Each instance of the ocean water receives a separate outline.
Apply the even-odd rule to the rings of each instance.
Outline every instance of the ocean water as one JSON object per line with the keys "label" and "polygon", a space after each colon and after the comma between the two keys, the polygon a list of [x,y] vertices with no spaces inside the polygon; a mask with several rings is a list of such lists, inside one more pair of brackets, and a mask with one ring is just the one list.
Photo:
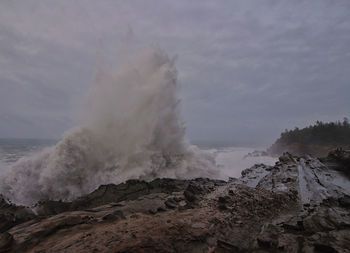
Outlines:
{"label": "ocean water", "polygon": [[30,139],[0,138],[0,173],[2,173],[11,167],[11,165],[23,157],[27,157],[36,153],[42,150],[43,148],[55,145],[57,142],[57,140],[45,139]]}
{"label": "ocean water", "polygon": [[[199,143],[199,147],[203,150],[208,151],[214,155],[216,164],[222,172],[224,174],[228,177],[240,177],[241,171],[254,165],[254,164],[263,163],[267,165],[272,165],[276,162],[276,158],[267,156],[251,157],[246,157],[247,154],[252,152],[255,150],[262,150],[265,148],[239,147],[221,147],[216,144],[212,144],[209,149],[207,145],[202,145]],[[58,142],[57,140],[43,139],[0,139],[0,175],[6,171],[11,169],[11,166],[21,158],[34,156],[46,147],[54,146]]]}
{"label": "ocean water", "polygon": [[249,168],[256,164],[274,165],[277,160],[277,157],[263,156],[247,156],[247,154],[251,153],[256,150],[261,151],[267,149],[264,147],[217,147],[210,150],[215,156],[215,160],[216,164],[219,168],[222,174],[226,175],[228,177],[233,177],[237,178],[241,176],[241,173],[244,169]]}

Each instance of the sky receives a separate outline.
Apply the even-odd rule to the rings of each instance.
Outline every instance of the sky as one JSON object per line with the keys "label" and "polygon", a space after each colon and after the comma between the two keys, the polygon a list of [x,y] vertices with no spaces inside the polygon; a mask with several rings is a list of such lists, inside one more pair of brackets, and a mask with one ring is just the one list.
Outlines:
{"label": "sky", "polygon": [[182,115],[186,123],[188,138],[195,142],[206,142],[250,144],[268,144],[273,142],[284,129],[307,126],[318,120],[328,121],[341,120],[350,115],[350,0],[225,0],[220,1],[168,0],[127,1],[107,0],[25,0],[1,0],[0,5],[0,138],[60,138],[64,132],[76,124],[76,110],[91,85],[97,64],[102,57],[111,62],[117,58],[124,45],[131,41],[136,48],[143,48],[153,44],[159,46],[171,56],[177,56],[176,64],[179,74]]}

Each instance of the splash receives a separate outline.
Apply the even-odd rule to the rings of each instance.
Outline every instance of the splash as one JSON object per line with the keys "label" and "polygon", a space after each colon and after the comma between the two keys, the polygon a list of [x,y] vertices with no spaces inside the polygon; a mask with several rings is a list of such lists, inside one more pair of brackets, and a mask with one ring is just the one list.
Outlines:
{"label": "splash", "polygon": [[200,150],[186,141],[184,124],[179,114],[179,101],[177,97],[177,72],[173,60],[161,49],[152,47],[145,50],[115,71],[109,70],[103,67],[97,72],[94,84],[90,90],[82,115],[83,126],[69,130],[64,134],[63,138],[56,146],[48,148],[35,156],[21,159],[12,168],[1,180],[0,191],[15,203],[30,205],[42,200],[70,200],[92,191],[102,184],[118,183],[131,179],[139,179],[148,180],[165,177],[176,178],[215,177],[219,176],[213,156]]}

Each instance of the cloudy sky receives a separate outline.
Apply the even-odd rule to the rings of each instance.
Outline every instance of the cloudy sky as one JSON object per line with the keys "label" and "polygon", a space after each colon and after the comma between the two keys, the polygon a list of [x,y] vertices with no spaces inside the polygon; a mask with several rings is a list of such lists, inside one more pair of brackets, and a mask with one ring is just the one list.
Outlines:
{"label": "cloudy sky", "polygon": [[2,0],[0,4],[0,137],[25,137],[58,138],[66,130],[73,126],[76,109],[91,84],[96,65],[101,57],[118,57],[118,51],[130,38],[139,48],[157,44],[172,56],[177,55],[177,65],[181,87],[182,113],[186,122],[188,137],[192,140],[212,141],[270,143],[286,128],[302,127],[319,120],[329,121],[342,119],[350,114],[350,0],[224,0],[220,1],[156,0],[139,1],[95,0],[28,0],[24,1]]}

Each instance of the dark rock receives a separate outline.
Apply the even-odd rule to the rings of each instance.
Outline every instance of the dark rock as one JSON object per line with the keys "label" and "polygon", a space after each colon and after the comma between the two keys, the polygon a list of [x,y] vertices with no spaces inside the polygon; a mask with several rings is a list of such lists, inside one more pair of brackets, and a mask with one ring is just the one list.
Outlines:
{"label": "dark rock", "polygon": [[157,212],[162,212],[166,211],[166,209],[162,207],[158,207],[157,210]]}
{"label": "dark rock", "polygon": [[178,210],[181,211],[185,211],[186,210],[195,208],[195,205],[193,203],[189,203],[183,206],[178,206]]}
{"label": "dark rock", "polygon": [[117,210],[112,213],[106,215],[102,217],[102,220],[107,221],[114,221],[123,219],[127,219],[126,218],[123,213],[122,211],[118,210]]}
{"label": "dark rock", "polygon": [[125,217],[123,212],[119,210],[117,210],[112,213],[117,216],[121,219],[126,219],[126,217]]}
{"label": "dark rock", "polygon": [[218,206],[219,210],[223,210],[221,211],[226,210],[228,209],[226,205],[224,203],[220,203]]}
{"label": "dark rock", "polygon": [[151,209],[147,211],[149,212],[149,213],[153,215],[157,213],[157,210],[153,209]]}
{"label": "dark rock", "polygon": [[263,226],[262,230],[257,239],[257,242],[260,247],[265,248],[277,248],[278,246],[278,239],[280,231],[279,230],[277,227],[271,224],[266,224],[268,225]]}
{"label": "dark rock", "polygon": [[228,252],[239,252],[240,250],[240,248],[238,246],[234,245],[233,244],[226,241],[221,240],[217,240],[217,249],[221,251],[224,250]]}
{"label": "dark rock", "polygon": [[177,202],[179,202],[183,199],[177,197],[173,197],[172,199]]}
{"label": "dark rock", "polygon": [[186,188],[189,182],[186,180],[169,179],[165,178],[163,179],[156,179],[151,182],[147,182],[139,180],[129,180],[124,183],[116,185],[112,184],[106,185],[101,185],[98,189],[87,195],[80,197],[72,202],[52,201],[46,201],[38,203],[35,208],[39,215],[45,215],[43,216],[53,215],[67,211],[88,210],[106,204],[113,203],[118,206],[118,202],[134,200],[145,195],[156,193],[164,193],[169,194],[182,191]]}
{"label": "dark rock", "polygon": [[226,205],[228,203],[229,197],[227,196],[220,196],[218,199],[218,206],[219,210],[226,210],[228,209]]}
{"label": "dark rock", "polygon": [[119,217],[111,213],[112,214],[108,214],[102,217],[102,220],[107,221],[114,221],[119,219]]}
{"label": "dark rock", "polygon": [[13,216],[9,214],[9,215],[0,214],[0,232],[4,232],[8,230],[10,228],[16,225],[17,224],[14,220],[14,218]]}
{"label": "dark rock", "polygon": [[199,195],[201,195],[205,193],[207,193],[207,191],[204,187],[204,185],[197,182],[190,182],[186,189],[185,188],[184,195],[187,201],[192,202],[196,201],[198,199]]}
{"label": "dark rock", "polygon": [[189,191],[196,195],[200,195],[206,193],[206,191],[203,184],[192,182],[190,182],[185,191]]}
{"label": "dark rock", "polygon": [[274,241],[268,239],[268,240],[261,238],[257,238],[258,245],[263,248],[276,248],[277,245],[276,245]]}
{"label": "dark rock", "polygon": [[91,193],[85,196],[79,198],[71,203],[71,210],[80,210],[88,208],[92,208],[113,202],[116,203],[127,200],[135,200],[141,196],[149,194],[150,192],[149,184],[145,181],[133,180],[129,180],[124,183],[116,185],[112,184],[106,185],[101,185],[98,189]]}
{"label": "dark rock", "polygon": [[295,163],[295,161],[293,157],[290,153],[286,152],[284,153],[283,154],[283,155],[279,157],[279,161],[282,163]]}
{"label": "dark rock", "polygon": [[171,199],[167,199],[164,203],[166,206],[167,207],[171,209],[172,209],[176,208],[178,204],[174,199],[175,198],[169,198]]}
{"label": "dark rock", "polygon": [[197,200],[197,198],[193,192],[186,190],[185,192],[184,190],[184,195],[187,201],[191,202],[195,202],[193,201]]}
{"label": "dark rock", "polygon": [[70,202],[66,202],[58,201],[46,200],[48,201],[38,202],[40,203],[36,204],[35,209],[38,215],[45,216],[58,214],[63,212],[70,211],[71,209],[71,204]]}
{"label": "dark rock", "polygon": [[32,219],[36,217],[36,216],[29,208],[22,206],[17,206],[9,202],[5,197],[0,194],[0,233],[6,231],[12,227],[16,225]]}
{"label": "dark rock", "polygon": [[156,179],[149,183],[152,192],[160,192],[170,194],[170,193],[183,191],[186,187],[188,183],[186,180],[171,179],[163,178],[161,179]]}
{"label": "dark rock", "polygon": [[228,198],[226,196],[224,197],[220,196],[218,199],[218,202],[221,203],[227,203],[228,202]]}
{"label": "dark rock", "polygon": [[303,225],[303,221],[301,219],[299,222],[298,220],[295,224],[291,223],[283,223],[282,226],[284,229],[291,231],[303,231],[305,230]]}
{"label": "dark rock", "polygon": [[233,177],[229,177],[228,182],[231,183],[235,182],[239,179]]}
{"label": "dark rock", "polygon": [[6,232],[5,232],[0,234],[0,252],[4,252],[9,249],[11,245],[13,242],[13,237],[10,233]]}
{"label": "dark rock", "polygon": [[332,247],[328,245],[322,244],[314,244],[314,251],[317,253],[338,253],[338,251]]}
{"label": "dark rock", "polygon": [[346,195],[338,199],[339,205],[343,207],[349,208],[350,206],[350,196]]}

